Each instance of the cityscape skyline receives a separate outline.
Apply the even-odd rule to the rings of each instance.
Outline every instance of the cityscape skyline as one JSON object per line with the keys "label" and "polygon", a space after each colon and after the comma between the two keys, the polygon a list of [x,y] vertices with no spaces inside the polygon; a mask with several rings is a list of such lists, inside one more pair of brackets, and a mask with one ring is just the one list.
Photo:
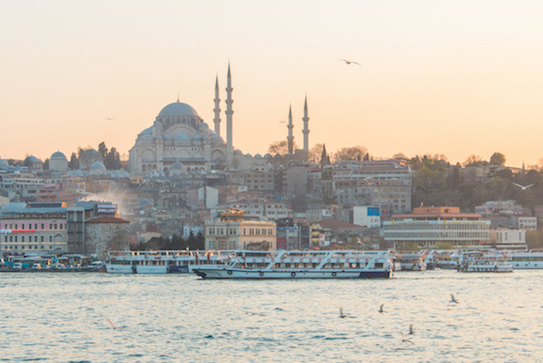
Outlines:
{"label": "cityscape skyline", "polygon": [[[344,146],[364,145],[372,156],[444,154],[451,163],[462,162],[473,153],[487,160],[495,152],[504,153],[510,166],[536,165],[543,155],[538,147],[538,134],[543,131],[538,95],[543,85],[543,74],[538,69],[543,53],[537,45],[543,29],[537,17],[543,6],[539,2],[508,3],[453,1],[430,3],[423,1],[374,3],[350,1],[339,4],[326,1],[293,3],[285,1],[254,3],[248,1],[183,4],[168,0],[157,4],[100,1],[74,3],[63,1],[42,3],[27,1],[0,4],[0,28],[6,51],[0,61],[1,107],[4,139],[0,146],[0,159],[21,158],[32,154],[44,160],[59,149],[68,157],[80,147],[97,147],[101,141],[127,155],[140,131],[150,126],[161,109],[177,99],[192,106],[208,125],[212,126],[215,79],[218,75],[221,102],[222,136],[226,135],[226,73],[229,60],[232,68],[234,146],[246,153],[265,154],[270,143],[287,139],[288,131],[285,122],[292,104],[294,141],[302,147],[303,109],[306,94],[309,112],[309,148],[323,142],[330,153]],[[360,64],[347,64],[343,58]]]}

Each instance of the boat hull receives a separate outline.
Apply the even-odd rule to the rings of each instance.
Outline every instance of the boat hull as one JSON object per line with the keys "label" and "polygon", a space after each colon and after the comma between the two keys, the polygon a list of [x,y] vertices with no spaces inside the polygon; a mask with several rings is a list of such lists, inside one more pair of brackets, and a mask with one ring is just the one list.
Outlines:
{"label": "boat hull", "polygon": [[130,265],[124,265],[110,264],[106,264],[106,269],[107,273],[118,274],[133,274],[134,272],[133,267]]}
{"label": "boat hull", "polygon": [[326,271],[296,270],[286,270],[282,271],[272,270],[256,270],[234,269],[195,269],[194,272],[204,279],[342,279],[365,278],[387,278],[391,277],[392,272],[384,270],[348,270]]}

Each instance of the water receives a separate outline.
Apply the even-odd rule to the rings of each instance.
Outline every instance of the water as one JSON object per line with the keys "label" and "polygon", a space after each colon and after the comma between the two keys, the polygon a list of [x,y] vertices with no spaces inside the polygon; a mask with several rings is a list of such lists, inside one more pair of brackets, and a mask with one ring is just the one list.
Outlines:
{"label": "water", "polygon": [[[440,270],[421,273],[398,272],[391,280],[292,280],[230,281],[204,280],[188,275],[118,275],[79,273],[8,273],[0,274],[0,361],[103,362],[308,362],[496,362],[543,361],[543,271],[515,271],[510,274],[468,274]],[[402,342],[401,332],[414,343]],[[340,306],[348,317],[339,319]],[[450,303],[452,292],[460,304]],[[414,328],[414,335],[407,335],[411,323]],[[385,313],[377,312],[383,303]]]}

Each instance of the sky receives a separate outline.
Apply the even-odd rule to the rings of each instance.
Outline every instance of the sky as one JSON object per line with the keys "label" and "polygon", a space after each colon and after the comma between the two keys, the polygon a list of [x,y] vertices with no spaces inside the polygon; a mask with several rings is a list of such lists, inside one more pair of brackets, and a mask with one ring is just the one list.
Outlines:
{"label": "sky", "polygon": [[[303,145],[303,101],[307,94],[310,122],[309,146],[324,142],[329,152],[345,146],[364,145],[372,156],[444,154],[451,163],[462,162],[473,153],[487,160],[495,152],[503,153],[509,166],[536,165],[543,156],[540,138],[543,133],[543,20],[543,1],[458,0],[450,1],[373,0],[312,1],[280,0],[183,1],[179,0],[77,0],[1,0],[0,11],[0,159],[20,159],[32,154],[44,160],[58,150],[69,156],[80,147],[95,147],[102,141],[125,155],[134,144],[138,133],[151,126],[162,108],[178,99],[192,106],[212,128],[215,78],[219,78],[223,138],[226,133],[226,73],[230,61],[233,87],[234,146],[247,153],[264,155],[271,143],[286,139],[288,110],[292,106],[295,142]],[[360,63],[348,65],[339,59],[351,60]]]}

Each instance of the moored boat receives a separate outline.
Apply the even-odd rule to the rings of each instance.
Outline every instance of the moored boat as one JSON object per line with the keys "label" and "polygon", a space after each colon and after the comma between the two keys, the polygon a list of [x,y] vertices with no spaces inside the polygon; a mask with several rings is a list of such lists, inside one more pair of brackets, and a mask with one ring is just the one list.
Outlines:
{"label": "moored boat", "polygon": [[357,278],[386,278],[391,277],[393,264],[393,253],[386,251],[355,251],[337,250],[335,251],[235,251],[230,260],[226,262],[223,268],[198,267],[194,269],[195,273],[204,279],[324,279]]}
{"label": "moored boat", "polygon": [[508,262],[509,258],[504,254],[491,250],[472,250],[470,251],[461,252],[459,260],[458,271],[463,272],[513,272],[513,266]]}
{"label": "moored boat", "polygon": [[511,257],[510,263],[514,269],[543,269],[543,250],[538,249],[536,250],[532,250],[525,252],[514,252],[508,255]]}
{"label": "moored boat", "polygon": [[195,267],[207,266],[209,267],[222,268],[224,261],[230,258],[228,251],[193,251],[180,250],[176,251],[109,251],[106,263],[106,270],[108,273],[123,274],[130,274],[134,273],[141,274],[191,273]]}

